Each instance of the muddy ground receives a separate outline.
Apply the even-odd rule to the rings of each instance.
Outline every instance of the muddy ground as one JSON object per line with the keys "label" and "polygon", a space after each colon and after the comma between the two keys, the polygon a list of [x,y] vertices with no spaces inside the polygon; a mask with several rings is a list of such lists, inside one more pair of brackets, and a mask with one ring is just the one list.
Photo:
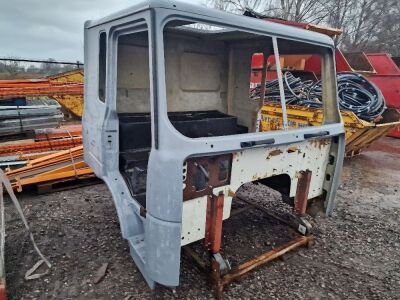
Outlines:
{"label": "muddy ground", "polygon": [[[277,260],[258,269],[225,290],[225,299],[400,299],[400,140],[386,138],[381,144],[357,157],[346,160],[341,184],[337,198],[337,208],[332,218],[315,217],[315,245],[311,248],[302,248],[281,260]],[[6,254],[7,292],[10,299],[212,299],[211,287],[206,278],[187,258],[182,258],[181,285],[175,289],[160,287],[153,291],[148,288],[130,257],[127,242],[121,238],[119,226],[110,194],[103,183],[92,186],[44,195],[29,193],[18,195],[40,248],[53,264],[49,274],[39,279],[28,281],[24,280],[24,274],[38,259],[18,217],[11,203],[6,201]],[[270,220],[258,211],[250,210],[232,218],[224,224],[224,252],[234,264],[243,258],[247,258],[272,248],[289,237],[286,228],[276,222]],[[108,269],[102,281],[97,284],[93,283],[96,272],[104,263],[108,263]],[[245,191],[256,199],[261,197],[260,187]]]}

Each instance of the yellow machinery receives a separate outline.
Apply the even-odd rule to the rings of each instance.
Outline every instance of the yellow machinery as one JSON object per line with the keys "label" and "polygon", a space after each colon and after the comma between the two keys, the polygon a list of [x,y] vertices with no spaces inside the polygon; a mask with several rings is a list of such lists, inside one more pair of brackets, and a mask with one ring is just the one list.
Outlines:
{"label": "yellow machinery", "polygon": [[[77,117],[82,117],[83,113],[84,102],[83,98],[83,94],[78,95],[55,95],[51,97],[56,100],[67,110]],[[48,79],[65,83],[79,83],[83,84],[84,80],[84,76],[83,69],[79,69],[71,71],[53,75],[48,77]]]}
{"label": "yellow machinery", "polygon": [[[386,134],[390,130],[400,125],[400,113],[395,109],[388,108],[382,115],[382,120],[378,123],[367,122],[357,117],[353,112],[347,111],[341,111],[341,113],[345,128],[346,142],[346,156],[350,157],[359,154],[361,150],[368,147],[372,142]],[[288,124],[289,128],[294,128],[310,126],[317,126],[322,124],[323,120],[323,113],[322,109],[299,106],[287,105]],[[261,130],[266,131],[282,129],[282,110],[280,104],[267,102],[262,108],[261,113]]]}

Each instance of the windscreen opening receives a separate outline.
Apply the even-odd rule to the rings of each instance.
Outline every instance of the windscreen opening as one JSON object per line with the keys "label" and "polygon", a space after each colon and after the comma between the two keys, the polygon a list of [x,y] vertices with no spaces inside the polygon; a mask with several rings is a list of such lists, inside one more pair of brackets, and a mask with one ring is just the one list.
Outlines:
{"label": "windscreen opening", "polygon": [[[268,116],[263,116],[265,105],[269,103],[281,108],[282,104],[277,72],[282,73],[282,81],[286,105],[294,105],[293,98],[308,97],[306,90],[319,81],[322,75],[313,71],[322,68],[314,65],[321,63],[320,54],[324,51],[322,47],[300,42],[281,39],[277,39],[278,55],[281,67],[278,72],[272,37],[206,24],[171,21],[164,29],[164,48],[168,117],[173,126],[183,135],[194,138],[241,134],[262,131],[284,129],[281,125],[282,111],[272,119]],[[322,81],[314,87],[319,92],[313,101],[303,101],[295,103],[304,106],[322,108]],[[305,122],[298,124],[291,120],[286,129],[321,125],[314,122]],[[260,126],[263,121],[268,124],[273,122],[274,126]],[[253,68],[253,64],[258,59],[262,63]]]}

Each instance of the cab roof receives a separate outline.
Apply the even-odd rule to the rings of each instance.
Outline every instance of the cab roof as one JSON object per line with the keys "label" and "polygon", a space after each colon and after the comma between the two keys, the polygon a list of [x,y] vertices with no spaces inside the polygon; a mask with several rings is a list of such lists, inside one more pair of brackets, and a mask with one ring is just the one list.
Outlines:
{"label": "cab roof", "polygon": [[192,4],[171,0],[166,1],[160,0],[147,0],[97,20],[93,20],[85,22],[85,28],[87,29],[107,24],[130,16],[134,17],[135,14],[149,10],[165,9],[170,10],[171,15],[180,15],[185,16],[193,14],[199,18],[203,17],[209,19],[213,19],[224,26],[230,26],[239,27],[238,30],[250,30],[257,33],[300,41],[308,42],[327,47],[334,48],[334,41],[327,35],[303,29],[268,21],[235,14],[199,5]]}

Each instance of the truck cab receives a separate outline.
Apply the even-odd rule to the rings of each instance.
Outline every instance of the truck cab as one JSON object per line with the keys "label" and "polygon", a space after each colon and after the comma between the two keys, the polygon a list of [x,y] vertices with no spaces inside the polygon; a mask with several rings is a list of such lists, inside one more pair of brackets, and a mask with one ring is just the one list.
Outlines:
{"label": "truck cab", "polygon": [[[306,198],[308,206],[318,207],[330,216],[335,205],[335,195],[340,176],[344,150],[344,130],[338,107],[334,55],[335,48],[332,39],[321,34],[203,7],[172,1],[147,1],[104,18],[85,22],[85,103],[83,119],[84,157],[99,178],[103,179],[111,192],[118,216],[123,237],[129,241],[131,255],[151,288],[157,283],[167,286],[179,286],[181,247],[206,238],[208,234],[207,221],[211,200],[219,198],[221,218],[225,220],[229,218],[236,191],[245,183],[257,182],[278,190],[288,202],[293,204],[302,175],[306,172],[309,176]],[[262,52],[266,58],[274,57],[277,76],[283,84],[278,55],[320,55],[324,119],[322,125],[290,129],[285,122],[282,130],[264,132],[260,130],[260,112],[264,99],[254,100],[249,95],[252,55]],[[285,95],[281,93],[281,105],[285,115]],[[213,255],[218,255],[218,249],[214,249]],[[264,74],[263,83],[269,79]]]}

